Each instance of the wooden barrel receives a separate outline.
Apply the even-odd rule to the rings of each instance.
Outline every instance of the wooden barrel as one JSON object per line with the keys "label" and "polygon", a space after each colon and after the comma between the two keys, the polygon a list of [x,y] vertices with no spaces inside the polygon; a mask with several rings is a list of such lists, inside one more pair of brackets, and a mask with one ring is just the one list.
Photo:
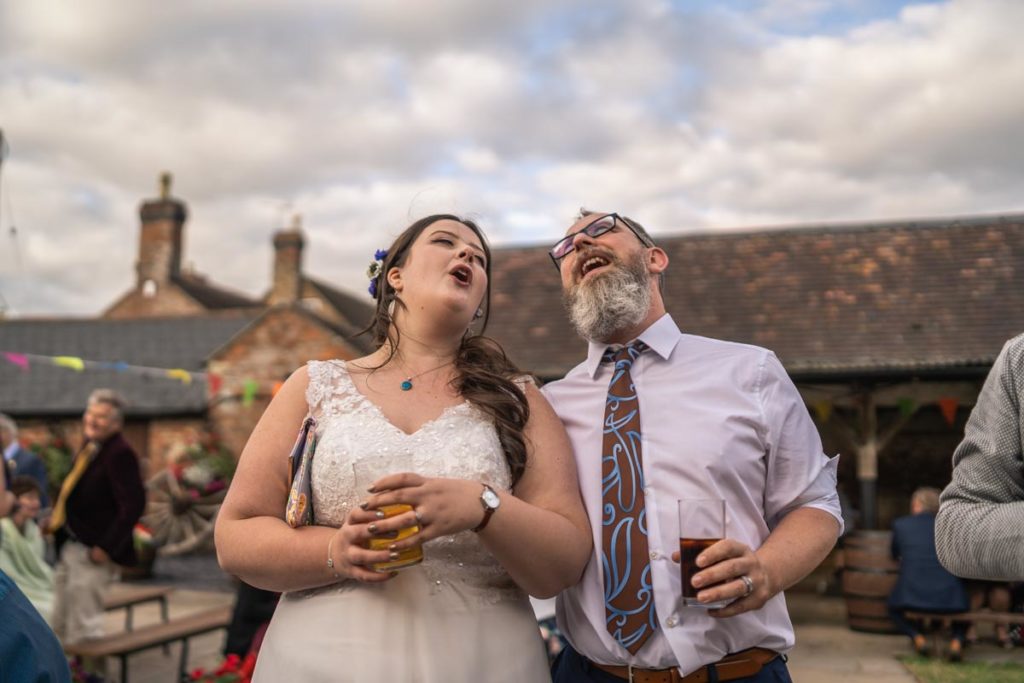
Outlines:
{"label": "wooden barrel", "polygon": [[876,633],[898,633],[897,629],[888,617],[887,600],[897,581],[899,570],[899,563],[891,559],[891,531],[857,531],[844,539],[844,567],[841,580],[842,592],[846,602],[849,627],[854,630]]}

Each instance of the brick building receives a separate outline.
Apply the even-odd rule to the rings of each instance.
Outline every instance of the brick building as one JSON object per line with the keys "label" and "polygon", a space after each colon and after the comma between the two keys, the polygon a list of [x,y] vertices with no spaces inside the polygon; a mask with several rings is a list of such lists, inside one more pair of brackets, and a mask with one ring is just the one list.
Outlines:
{"label": "brick building", "polygon": [[[0,363],[0,410],[18,420],[23,441],[32,442],[58,437],[72,444],[80,441],[80,418],[89,392],[96,387],[115,387],[128,401],[125,435],[140,453],[146,473],[155,473],[204,430],[216,432],[236,455],[268,403],[274,386],[309,359],[352,358],[365,354],[367,341],[356,335],[373,313],[368,297],[350,295],[304,273],[302,263],[304,240],[298,221],[273,236],[274,257],[271,284],[264,296],[256,298],[219,286],[202,275],[181,269],[188,207],[170,194],[170,177],[162,177],[160,197],[141,203],[136,283],[97,318],[29,319],[0,320],[0,351],[47,356],[71,356],[91,361],[81,373],[44,362],[31,362],[28,372],[8,363]],[[167,377],[160,369],[181,369],[196,375],[189,383]],[[256,389],[250,400],[245,398],[247,381]]]}
{"label": "brick building", "polygon": [[[840,482],[850,499],[865,512],[866,526],[886,526],[891,518],[905,512],[909,492],[918,485],[943,486],[949,478],[950,457],[985,376],[1004,340],[1024,330],[1024,215],[658,236],[672,263],[666,281],[667,307],[685,332],[773,348],[798,385],[818,423],[828,453],[841,453]],[[121,388],[130,401],[128,436],[156,469],[193,434],[209,424],[238,452],[268,401],[273,385],[309,359],[362,355],[366,340],[353,334],[370,318],[370,300],[363,294],[347,294],[307,275],[302,269],[303,234],[297,223],[275,234],[272,279],[266,294],[253,299],[181,270],[187,208],[171,195],[166,180],[159,198],[142,203],[136,283],[96,320],[0,320],[0,351],[75,355],[94,360],[210,372],[224,380],[213,392],[203,376],[190,386],[161,377],[134,376],[109,369],[75,373],[59,367],[34,366],[29,374],[0,362],[0,408],[20,421],[29,440],[45,430],[67,430],[73,439],[87,392],[97,385]],[[490,333],[521,366],[546,379],[558,378],[585,356],[585,347],[568,325],[560,303],[559,280],[543,245],[495,250]],[[260,387],[251,405],[242,400],[244,380],[254,379]]]}
{"label": "brick building", "polygon": [[[952,455],[985,376],[1006,339],[1024,331],[1024,215],[1010,215],[679,235],[655,236],[671,260],[664,287],[667,308],[684,332],[767,347],[775,351],[812,409],[828,454],[841,453],[840,484],[870,527],[886,527],[893,517],[906,513],[911,490],[922,485],[944,486],[949,481]],[[586,349],[569,325],[561,308],[559,278],[544,245],[496,251],[491,323],[488,333],[500,340],[516,362],[545,378],[559,377],[585,357]]]}

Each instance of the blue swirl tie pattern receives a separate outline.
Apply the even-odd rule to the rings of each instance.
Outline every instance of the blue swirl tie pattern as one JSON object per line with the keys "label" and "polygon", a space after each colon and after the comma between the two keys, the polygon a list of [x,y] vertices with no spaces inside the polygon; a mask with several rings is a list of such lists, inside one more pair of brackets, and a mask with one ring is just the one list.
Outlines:
{"label": "blue swirl tie pattern", "polygon": [[602,525],[603,537],[602,558],[607,629],[614,639],[631,653],[635,653],[658,627],[654,603],[648,552],[639,406],[630,370],[636,358],[649,347],[637,341],[616,351],[608,348],[601,362],[615,362],[613,374],[607,394],[602,447]]}

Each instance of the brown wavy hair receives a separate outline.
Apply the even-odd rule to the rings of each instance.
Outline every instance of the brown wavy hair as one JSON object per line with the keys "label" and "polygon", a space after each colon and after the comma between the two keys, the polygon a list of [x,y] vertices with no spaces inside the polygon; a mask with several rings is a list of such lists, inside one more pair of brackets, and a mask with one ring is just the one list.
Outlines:
{"label": "brown wavy hair", "polygon": [[473,323],[463,336],[454,361],[456,375],[451,382],[452,387],[465,399],[479,409],[492,420],[511,473],[513,485],[522,477],[527,461],[527,452],[524,434],[530,411],[525,394],[515,380],[523,374],[512,362],[497,341],[482,335],[489,319],[491,284],[491,250],[483,232],[474,221],[450,214],[434,214],[415,221],[398,236],[388,249],[382,267],[376,276],[376,305],[373,318],[363,333],[370,334],[378,346],[389,345],[389,356],[378,368],[389,362],[397,352],[401,334],[394,324],[390,306],[405,306],[386,279],[390,268],[402,266],[407,259],[411,246],[423,231],[438,221],[450,220],[466,226],[480,239],[485,255],[485,270],[488,280],[482,307],[482,317]]}

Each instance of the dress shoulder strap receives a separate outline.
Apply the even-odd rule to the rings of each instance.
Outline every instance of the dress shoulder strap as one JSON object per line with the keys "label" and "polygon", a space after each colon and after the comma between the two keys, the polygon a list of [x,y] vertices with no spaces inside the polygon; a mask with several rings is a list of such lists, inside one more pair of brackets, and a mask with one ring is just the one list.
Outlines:
{"label": "dress shoulder strap", "polygon": [[348,373],[344,361],[339,360],[317,361],[307,362],[308,385],[306,391],[306,396],[309,412],[314,418],[319,418],[323,413],[326,406],[338,391],[339,385],[339,376]]}

